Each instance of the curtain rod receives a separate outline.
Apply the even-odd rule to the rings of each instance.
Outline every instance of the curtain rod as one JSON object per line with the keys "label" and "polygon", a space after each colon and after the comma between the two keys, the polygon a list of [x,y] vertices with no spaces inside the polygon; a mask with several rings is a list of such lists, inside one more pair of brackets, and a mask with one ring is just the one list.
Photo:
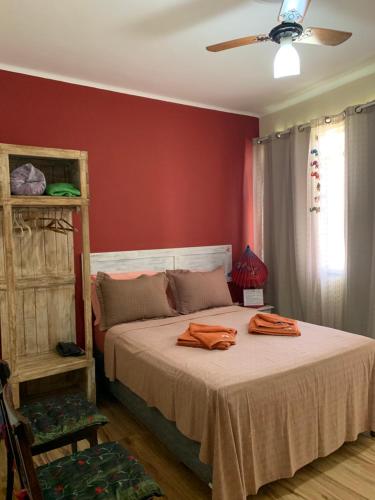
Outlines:
{"label": "curtain rod", "polygon": [[361,113],[364,109],[366,109],[375,105],[375,100],[372,101],[362,105],[360,105],[355,108],[355,112],[357,113]]}
{"label": "curtain rod", "polygon": [[[277,138],[281,138],[282,136],[290,134],[291,128],[289,129],[262,137],[255,140],[256,144],[261,144],[266,141],[271,139],[273,136]],[[362,111],[375,105],[375,100],[374,100],[364,104],[354,107],[354,111],[357,113],[361,113]],[[330,123],[336,118],[342,116],[346,117],[346,111],[341,112],[335,115],[330,115],[323,117],[325,123]],[[307,128],[311,127],[311,122],[307,122],[302,124],[297,127],[298,131],[302,132]]]}
{"label": "curtain rod", "polygon": [[291,129],[288,129],[283,131],[274,133],[275,134],[270,134],[266,136],[257,139],[254,141],[258,144],[260,144],[263,142],[272,138],[272,136],[275,136],[277,138],[281,138],[282,136],[289,135],[291,131]]}
{"label": "curtain rod", "polygon": [[[328,115],[323,117],[322,120],[327,124],[331,123],[335,118],[337,118],[341,117],[345,118],[346,114],[346,111],[345,111],[332,115]],[[298,131],[302,132],[303,131],[307,128],[311,127],[311,122],[307,122],[297,127]]]}

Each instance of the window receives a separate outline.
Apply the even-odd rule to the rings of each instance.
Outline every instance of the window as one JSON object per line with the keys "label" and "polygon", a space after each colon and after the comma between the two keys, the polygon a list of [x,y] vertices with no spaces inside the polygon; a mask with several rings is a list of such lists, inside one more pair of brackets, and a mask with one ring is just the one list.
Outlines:
{"label": "window", "polygon": [[320,205],[318,236],[319,265],[321,275],[331,276],[344,274],[345,270],[345,131],[344,122],[336,124],[331,124],[321,127],[318,138],[319,143]]}

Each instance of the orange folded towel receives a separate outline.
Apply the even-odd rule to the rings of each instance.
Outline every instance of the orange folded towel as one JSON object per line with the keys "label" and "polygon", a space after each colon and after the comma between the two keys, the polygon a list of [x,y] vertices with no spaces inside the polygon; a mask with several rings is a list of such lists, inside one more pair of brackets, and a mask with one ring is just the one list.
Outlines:
{"label": "orange folded towel", "polygon": [[273,314],[262,313],[258,313],[250,319],[248,328],[248,332],[252,334],[259,334],[293,336],[300,336],[301,334],[300,330],[299,330],[297,321],[292,319]]}
{"label": "orange folded towel", "polygon": [[227,350],[230,346],[235,344],[235,336],[238,332],[234,329],[215,325],[207,325],[190,323],[189,328],[182,334],[178,338],[177,345],[184,346],[205,348],[210,350],[216,349]]}

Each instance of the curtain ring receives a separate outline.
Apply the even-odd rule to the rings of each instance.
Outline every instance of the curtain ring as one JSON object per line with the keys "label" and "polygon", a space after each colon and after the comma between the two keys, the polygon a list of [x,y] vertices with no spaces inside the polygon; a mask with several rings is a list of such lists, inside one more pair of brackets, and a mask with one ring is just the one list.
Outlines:
{"label": "curtain ring", "polygon": [[355,112],[357,113],[361,113],[363,110],[362,106],[358,106],[355,108]]}
{"label": "curtain ring", "polygon": [[276,138],[281,138],[281,133],[279,132],[277,133],[276,134]]}
{"label": "curtain ring", "polygon": [[324,118],[325,123],[328,124],[332,122],[332,118],[327,116],[327,117]]}

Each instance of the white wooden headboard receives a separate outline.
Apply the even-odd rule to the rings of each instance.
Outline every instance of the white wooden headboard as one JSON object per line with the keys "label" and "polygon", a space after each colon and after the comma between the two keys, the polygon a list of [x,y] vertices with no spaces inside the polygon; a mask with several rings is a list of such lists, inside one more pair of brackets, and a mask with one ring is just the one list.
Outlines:
{"label": "white wooden headboard", "polygon": [[222,245],[218,246],[191,247],[181,248],[131,251],[92,253],[90,255],[90,274],[95,274],[99,271],[106,272],[159,271],[181,269],[209,271],[214,269],[221,265],[225,266],[224,267],[227,279],[229,281],[232,268],[232,245]]}

